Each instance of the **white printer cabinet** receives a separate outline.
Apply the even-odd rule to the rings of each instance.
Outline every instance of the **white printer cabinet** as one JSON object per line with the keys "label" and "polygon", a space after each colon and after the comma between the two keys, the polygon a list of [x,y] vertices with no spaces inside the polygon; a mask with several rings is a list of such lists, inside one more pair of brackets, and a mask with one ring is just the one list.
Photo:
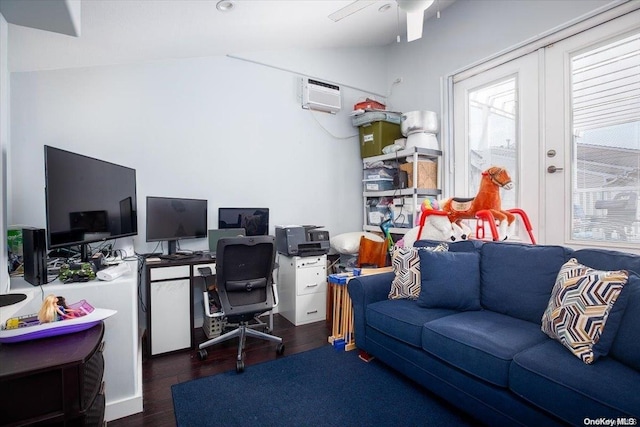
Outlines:
{"label": "white printer cabinet", "polygon": [[296,326],[326,319],[326,298],[327,292],[326,255],[301,257],[297,256],[290,257],[279,254],[278,286],[279,300],[278,312]]}

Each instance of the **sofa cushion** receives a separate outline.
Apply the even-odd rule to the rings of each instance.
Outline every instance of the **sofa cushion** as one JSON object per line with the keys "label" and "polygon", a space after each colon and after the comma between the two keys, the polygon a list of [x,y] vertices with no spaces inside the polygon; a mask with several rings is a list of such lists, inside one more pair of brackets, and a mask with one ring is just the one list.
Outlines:
{"label": "sofa cushion", "polygon": [[427,309],[419,307],[414,300],[401,299],[396,300],[386,300],[373,303],[368,305],[366,309],[366,317],[368,326],[405,343],[420,348],[422,344],[422,333],[423,325],[427,322],[438,318],[456,313],[455,311],[444,309]]}
{"label": "sofa cushion", "polygon": [[[632,274],[622,292],[620,298],[626,298],[627,303],[618,328],[613,339],[609,355],[610,356],[640,371],[640,339],[638,339],[640,328],[640,279],[636,274]],[[604,329],[601,341],[605,340],[605,336],[609,334],[608,326]]]}
{"label": "sofa cushion", "polygon": [[403,299],[401,298],[417,299],[419,295],[421,287],[420,261],[419,252],[424,250],[441,251],[448,251],[448,246],[445,242],[433,247],[422,247],[416,248],[414,247],[400,248],[395,249],[392,258],[392,265],[395,276],[392,282],[389,295],[389,299]]}
{"label": "sofa cushion", "polygon": [[[628,273],[624,270],[607,271],[594,269],[579,263],[573,257],[560,270],[547,308],[542,318],[542,330],[550,337],[559,341],[575,355],[587,364],[593,363],[599,356],[608,353],[611,342],[601,343],[600,338],[603,329],[618,327],[622,314],[619,306],[627,301],[619,301],[619,296],[628,279]],[[618,308],[614,322],[607,322],[614,307]]]}
{"label": "sofa cushion", "polygon": [[577,258],[578,262],[599,270],[628,270],[640,273],[640,256],[619,251],[600,249],[578,249],[570,257]]}
{"label": "sofa cushion", "polygon": [[[479,252],[480,248],[485,242],[481,240],[460,240],[462,241],[448,242],[449,252]],[[433,240],[423,239],[415,242],[413,247],[433,247],[438,245],[443,242]]]}
{"label": "sofa cushion", "polygon": [[432,308],[445,308],[463,310],[480,310],[480,267],[479,263],[480,257],[477,252],[446,252],[420,251],[421,289],[417,302],[421,307]]}
{"label": "sofa cushion", "polygon": [[[622,361],[640,371],[640,340],[636,339],[640,326],[640,280],[636,274],[631,274],[628,282],[621,294],[619,300],[610,314],[608,322],[609,326],[604,329],[600,338],[601,345],[607,345],[612,342],[610,355]],[[576,251],[571,255],[579,262],[599,270],[625,270],[636,273],[640,273],[640,256],[633,254],[618,251],[601,249],[581,249]],[[619,305],[623,300],[627,301],[625,310],[620,319],[620,325],[616,329],[615,324],[617,316],[616,311],[623,308],[624,303]]]}
{"label": "sofa cushion", "polygon": [[610,357],[604,357],[593,365],[584,364],[570,353],[559,342],[552,340],[547,341],[517,354],[511,367],[509,380],[510,388],[526,400],[555,414],[565,421],[575,425],[583,425],[583,419],[614,418],[628,416],[640,417],[640,394],[634,392],[640,383],[640,373]]}
{"label": "sofa cushion", "polygon": [[483,310],[459,313],[433,320],[425,324],[422,335],[422,348],[433,355],[462,370],[489,383],[507,388],[509,367],[514,356],[521,351],[549,339],[541,332],[538,324],[529,322],[490,311]]}
{"label": "sofa cushion", "polygon": [[540,319],[548,304],[551,292],[556,280],[557,274],[563,264],[569,259],[570,249],[559,246],[551,246],[535,245],[500,242],[486,242],[481,249],[481,303],[484,308],[521,319],[540,324]]}

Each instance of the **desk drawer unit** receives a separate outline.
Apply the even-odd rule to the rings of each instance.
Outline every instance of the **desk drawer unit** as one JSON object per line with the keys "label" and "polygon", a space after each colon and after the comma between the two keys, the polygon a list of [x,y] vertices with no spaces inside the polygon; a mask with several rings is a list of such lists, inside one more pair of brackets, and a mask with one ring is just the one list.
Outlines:
{"label": "desk drawer unit", "polygon": [[296,326],[326,319],[326,294],[327,290],[326,277],[326,255],[307,257],[290,257],[280,256],[279,260],[278,283],[280,302],[279,312]]}
{"label": "desk drawer unit", "polygon": [[193,327],[192,308],[191,270],[189,265],[181,265],[179,266],[158,266],[149,268],[148,296],[149,306],[149,319],[148,324],[150,331],[150,352],[151,356],[192,347],[192,331]]}

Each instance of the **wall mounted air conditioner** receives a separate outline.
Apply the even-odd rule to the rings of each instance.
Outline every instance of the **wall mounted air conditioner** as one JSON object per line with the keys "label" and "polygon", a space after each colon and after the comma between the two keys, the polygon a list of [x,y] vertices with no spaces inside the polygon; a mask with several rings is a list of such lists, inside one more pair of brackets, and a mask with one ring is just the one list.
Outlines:
{"label": "wall mounted air conditioner", "polygon": [[341,100],[340,87],[336,85],[315,80],[308,78],[302,78],[302,107],[306,109],[318,110],[334,114],[341,109]]}

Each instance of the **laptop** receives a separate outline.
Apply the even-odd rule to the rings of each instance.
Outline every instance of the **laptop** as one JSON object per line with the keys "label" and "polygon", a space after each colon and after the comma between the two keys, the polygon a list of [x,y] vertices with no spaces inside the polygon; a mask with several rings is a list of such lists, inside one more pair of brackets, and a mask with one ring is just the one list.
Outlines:
{"label": "laptop", "polygon": [[228,229],[212,229],[208,230],[209,251],[212,258],[216,257],[217,246],[219,239],[227,237],[232,237],[245,236],[246,234],[244,228],[230,228]]}

